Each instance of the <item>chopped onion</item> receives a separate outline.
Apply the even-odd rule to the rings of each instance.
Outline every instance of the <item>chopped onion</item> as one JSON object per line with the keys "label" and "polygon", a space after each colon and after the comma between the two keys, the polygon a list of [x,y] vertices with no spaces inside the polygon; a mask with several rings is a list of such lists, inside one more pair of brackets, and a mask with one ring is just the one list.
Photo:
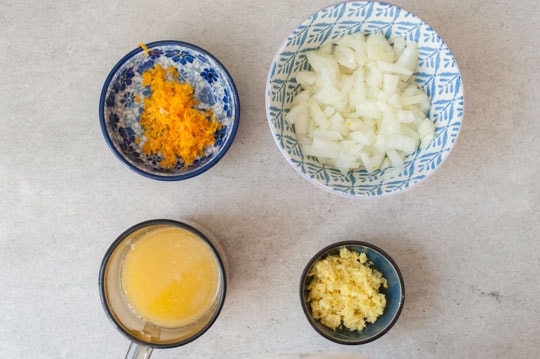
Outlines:
{"label": "chopped onion", "polygon": [[382,33],[374,33],[368,36],[358,33],[343,37],[335,43],[326,44],[317,50],[305,53],[312,69],[297,73],[296,80],[303,89],[294,99],[290,110],[285,117],[286,121],[294,126],[300,147],[305,155],[317,157],[320,162],[334,166],[344,173],[356,168],[364,168],[369,172],[382,168],[403,166],[407,156],[421,147],[428,146],[434,139],[434,124],[427,116],[430,106],[430,101],[426,93],[411,77],[418,67],[418,44],[397,36],[391,43]]}

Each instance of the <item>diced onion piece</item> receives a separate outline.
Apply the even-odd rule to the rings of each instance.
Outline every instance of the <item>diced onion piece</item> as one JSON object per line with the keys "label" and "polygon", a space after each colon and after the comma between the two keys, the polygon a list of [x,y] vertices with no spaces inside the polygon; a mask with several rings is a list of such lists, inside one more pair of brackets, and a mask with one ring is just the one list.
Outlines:
{"label": "diced onion piece", "polygon": [[403,105],[411,105],[415,104],[418,105],[423,103],[427,101],[427,95],[424,93],[423,93],[411,96],[402,96],[399,102]]}
{"label": "diced onion piece", "polygon": [[421,142],[421,146],[424,147],[428,146],[433,140],[435,135],[435,128],[433,122],[427,118],[420,122],[418,126],[418,132]]}
{"label": "diced onion piece", "polygon": [[381,72],[386,73],[392,73],[400,75],[404,75],[408,77],[412,75],[413,71],[412,71],[405,67],[395,64],[382,61],[377,61],[377,65]]}
{"label": "diced onion piece", "polygon": [[335,54],[337,58],[337,62],[341,65],[353,70],[357,67],[355,53],[354,49],[351,48],[347,46],[336,46],[334,53]]}
{"label": "diced onion piece", "polygon": [[404,38],[400,37],[396,37],[394,40],[393,47],[393,49],[396,55],[396,57],[398,57],[402,54],[405,49],[406,45],[406,41]]}
{"label": "diced onion piece", "polygon": [[400,134],[393,134],[388,136],[386,144],[386,149],[391,149],[400,150],[408,154],[414,152],[418,147],[418,143],[416,139],[412,137],[407,136]]}
{"label": "diced onion piece", "polygon": [[300,71],[296,76],[296,81],[303,86],[310,86],[314,85],[317,79],[317,77],[316,73],[308,71]]}
{"label": "diced onion piece", "polygon": [[311,149],[311,153],[306,154],[318,157],[336,158],[340,151],[340,147],[338,143],[333,141],[324,139],[318,137],[314,137]]}
{"label": "diced onion piece", "polygon": [[435,125],[426,115],[430,108],[430,101],[424,90],[416,83],[411,75],[416,71],[418,64],[418,45],[397,36],[393,41],[393,45],[380,33],[374,33],[366,37],[360,33],[342,37],[335,44],[327,43],[317,50],[305,53],[312,69],[297,73],[296,80],[303,89],[293,100],[291,108],[284,119],[295,128],[299,144],[305,155],[317,157],[321,163],[331,165],[346,174],[351,169],[364,168],[370,173],[380,168],[398,168],[404,165],[407,155],[430,144],[435,136]]}
{"label": "diced onion piece", "polygon": [[416,118],[413,112],[409,110],[400,110],[398,111],[397,112],[397,118],[400,123],[415,123],[416,119]]}
{"label": "diced onion piece", "polygon": [[296,118],[294,122],[294,125],[297,135],[307,135],[308,131],[309,119],[308,113],[306,108],[306,111],[299,114]]}
{"label": "diced onion piece", "polygon": [[328,128],[329,124],[326,117],[322,111],[320,105],[315,101],[310,101],[309,105],[309,109],[311,117],[315,124],[317,126],[323,130],[325,130]]}
{"label": "diced onion piece", "polygon": [[398,84],[400,79],[399,76],[392,75],[387,73],[383,75],[383,91],[388,94],[391,95],[396,93],[398,88]]}
{"label": "diced onion piece", "polygon": [[319,128],[316,128],[313,132],[313,136],[314,138],[318,138],[326,140],[339,140],[343,139],[343,137],[340,132],[339,130],[324,130],[324,131]]}
{"label": "diced onion piece", "polygon": [[391,150],[386,151],[386,155],[387,155],[392,167],[399,167],[403,166],[403,158],[399,155],[397,151],[393,149],[389,149]]}
{"label": "diced onion piece", "polygon": [[378,32],[369,35],[366,42],[367,46],[367,55],[369,59],[374,60],[379,60],[389,62],[393,62],[395,57],[394,51],[392,47],[382,33]]}
{"label": "diced onion piece", "polygon": [[369,118],[376,118],[380,117],[381,113],[377,106],[377,103],[374,101],[366,101],[357,105],[356,106],[355,111],[359,116]]}
{"label": "diced onion piece", "polygon": [[407,41],[406,47],[404,48],[396,62],[397,67],[405,68],[413,72],[417,69],[418,65],[418,46],[415,42],[411,41]]}

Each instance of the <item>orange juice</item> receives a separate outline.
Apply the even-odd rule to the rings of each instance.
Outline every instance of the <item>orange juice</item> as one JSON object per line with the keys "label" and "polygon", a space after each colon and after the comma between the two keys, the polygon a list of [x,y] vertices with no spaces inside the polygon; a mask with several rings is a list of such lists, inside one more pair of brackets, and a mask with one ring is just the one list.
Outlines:
{"label": "orange juice", "polygon": [[125,257],[122,267],[121,278],[123,290],[131,309],[146,321],[165,328],[172,328],[190,324],[204,316],[212,307],[218,294],[220,275],[217,259],[214,253],[207,243],[185,229],[173,227],[166,227],[147,233],[132,245]]}

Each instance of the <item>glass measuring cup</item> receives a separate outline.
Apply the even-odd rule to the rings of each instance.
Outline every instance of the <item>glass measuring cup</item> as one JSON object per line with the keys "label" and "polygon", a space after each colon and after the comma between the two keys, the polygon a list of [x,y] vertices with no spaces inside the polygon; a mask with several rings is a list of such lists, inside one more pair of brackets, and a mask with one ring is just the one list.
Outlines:
{"label": "glass measuring cup", "polygon": [[[194,224],[166,219],[157,219],[140,223],[128,229],[115,240],[107,251],[102,262],[99,275],[99,285],[100,295],[104,310],[115,327],[132,342],[125,358],[149,358],[154,348],[172,348],[186,344],[199,337],[210,328],[217,318],[223,306],[226,292],[228,267],[224,252],[215,238],[204,232]],[[215,291],[204,311],[191,321],[173,326],[158,324],[146,319],[137,312],[126,294],[123,273],[126,257],[146,239],[166,230],[171,230],[171,236],[187,237],[192,242],[199,242],[198,247],[208,251],[217,269]],[[183,255],[190,259],[189,249],[185,249]]]}

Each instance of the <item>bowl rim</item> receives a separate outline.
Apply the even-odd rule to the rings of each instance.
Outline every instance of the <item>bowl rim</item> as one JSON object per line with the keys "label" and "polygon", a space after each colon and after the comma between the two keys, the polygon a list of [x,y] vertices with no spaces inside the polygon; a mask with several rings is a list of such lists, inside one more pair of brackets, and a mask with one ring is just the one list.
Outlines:
{"label": "bowl rim", "polygon": [[[390,3],[384,0],[344,0],[335,2],[314,11],[297,23],[295,27],[291,30],[278,46],[275,52],[267,74],[265,88],[265,112],[271,134],[280,152],[292,168],[303,178],[316,187],[334,195],[351,199],[373,199],[394,196],[411,190],[418,187],[433,175],[445,162],[454,148],[459,138],[465,115],[465,92],[462,74],[453,51],[445,40],[434,27],[420,16],[403,6]],[[435,169],[431,170],[420,180],[413,183],[405,188],[401,188],[390,192],[384,192],[380,194],[372,195],[361,193],[352,194],[329,186],[316,180],[303,171],[301,166],[293,163],[290,155],[281,144],[277,136],[278,135],[272,122],[269,110],[270,101],[269,98],[270,85],[273,73],[276,66],[278,57],[282,52],[291,37],[299,27],[317,15],[326,10],[344,4],[349,4],[352,3],[376,3],[380,5],[396,8],[404,11],[416,18],[433,30],[434,33],[438,35],[441,41],[448,49],[452,57],[455,61],[455,67],[461,78],[461,83],[462,103],[463,113],[459,119],[460,124],[454,141],[441,159],[441,161]]]}
{"label": "bowl rim", "polygon": [[224,142],[217,154],[211,160],[200,167],[188,172],[174,175],[162,175],[146,171],[126,160],[124,156],[115,146],[107,130],[104,112],[107,92],[113,78],[121,67],[130,59],[145,50],[140,45],[123,56],[112,68],[106,78],[101,90],[99,102],[99,118],[101,131],[109,148],[113,153],[122,163],[135,172],[145,177],[156,180],[167,181],[176,181],[191,178],[201,174],[214,166],[227,153],[235,138],[238,130],[240,117],[240,101],[238,91],[233,79],[226,67],[210,52],[198,46],[191,43],[179,40],[160,40],[144,44],[149,49],[156,47],[173,45],[183,48],[187,48],[210,58],[223,73],[230,85],[230,96],[234,97],[235,103],[233,108],[234,116],[228,140]]}
{"label": "bowl rim", "polygon": [[[300,300],[303,311],[309,323],[315,331],[325,338],[336,343],[344,345],[359,345],[371,342],[381,337],[390,331],[399,318],[404,306],[405,298],[405,289],[404,280],[400,268],[391,256],[385,251],[376,245],[360,240],[347,240],[337,242],[327,245],[321,249],[308,261],[303,270],[300,278],[299,289]],[[375,335],[370,338],[352,341],[341,340],[327,334],[318,328],[316,321],[310,313],[308,308],[308,304],[304,299],[304,285],[308,274],[313,265],[326,254],[332,250],[342,247],[349,247],[351,246],[361,246],[369,248],[381,254],[393,267],[399,280],[399,286],[401,291],[401,295],[396,313],[392,319],[385,328]]]}

